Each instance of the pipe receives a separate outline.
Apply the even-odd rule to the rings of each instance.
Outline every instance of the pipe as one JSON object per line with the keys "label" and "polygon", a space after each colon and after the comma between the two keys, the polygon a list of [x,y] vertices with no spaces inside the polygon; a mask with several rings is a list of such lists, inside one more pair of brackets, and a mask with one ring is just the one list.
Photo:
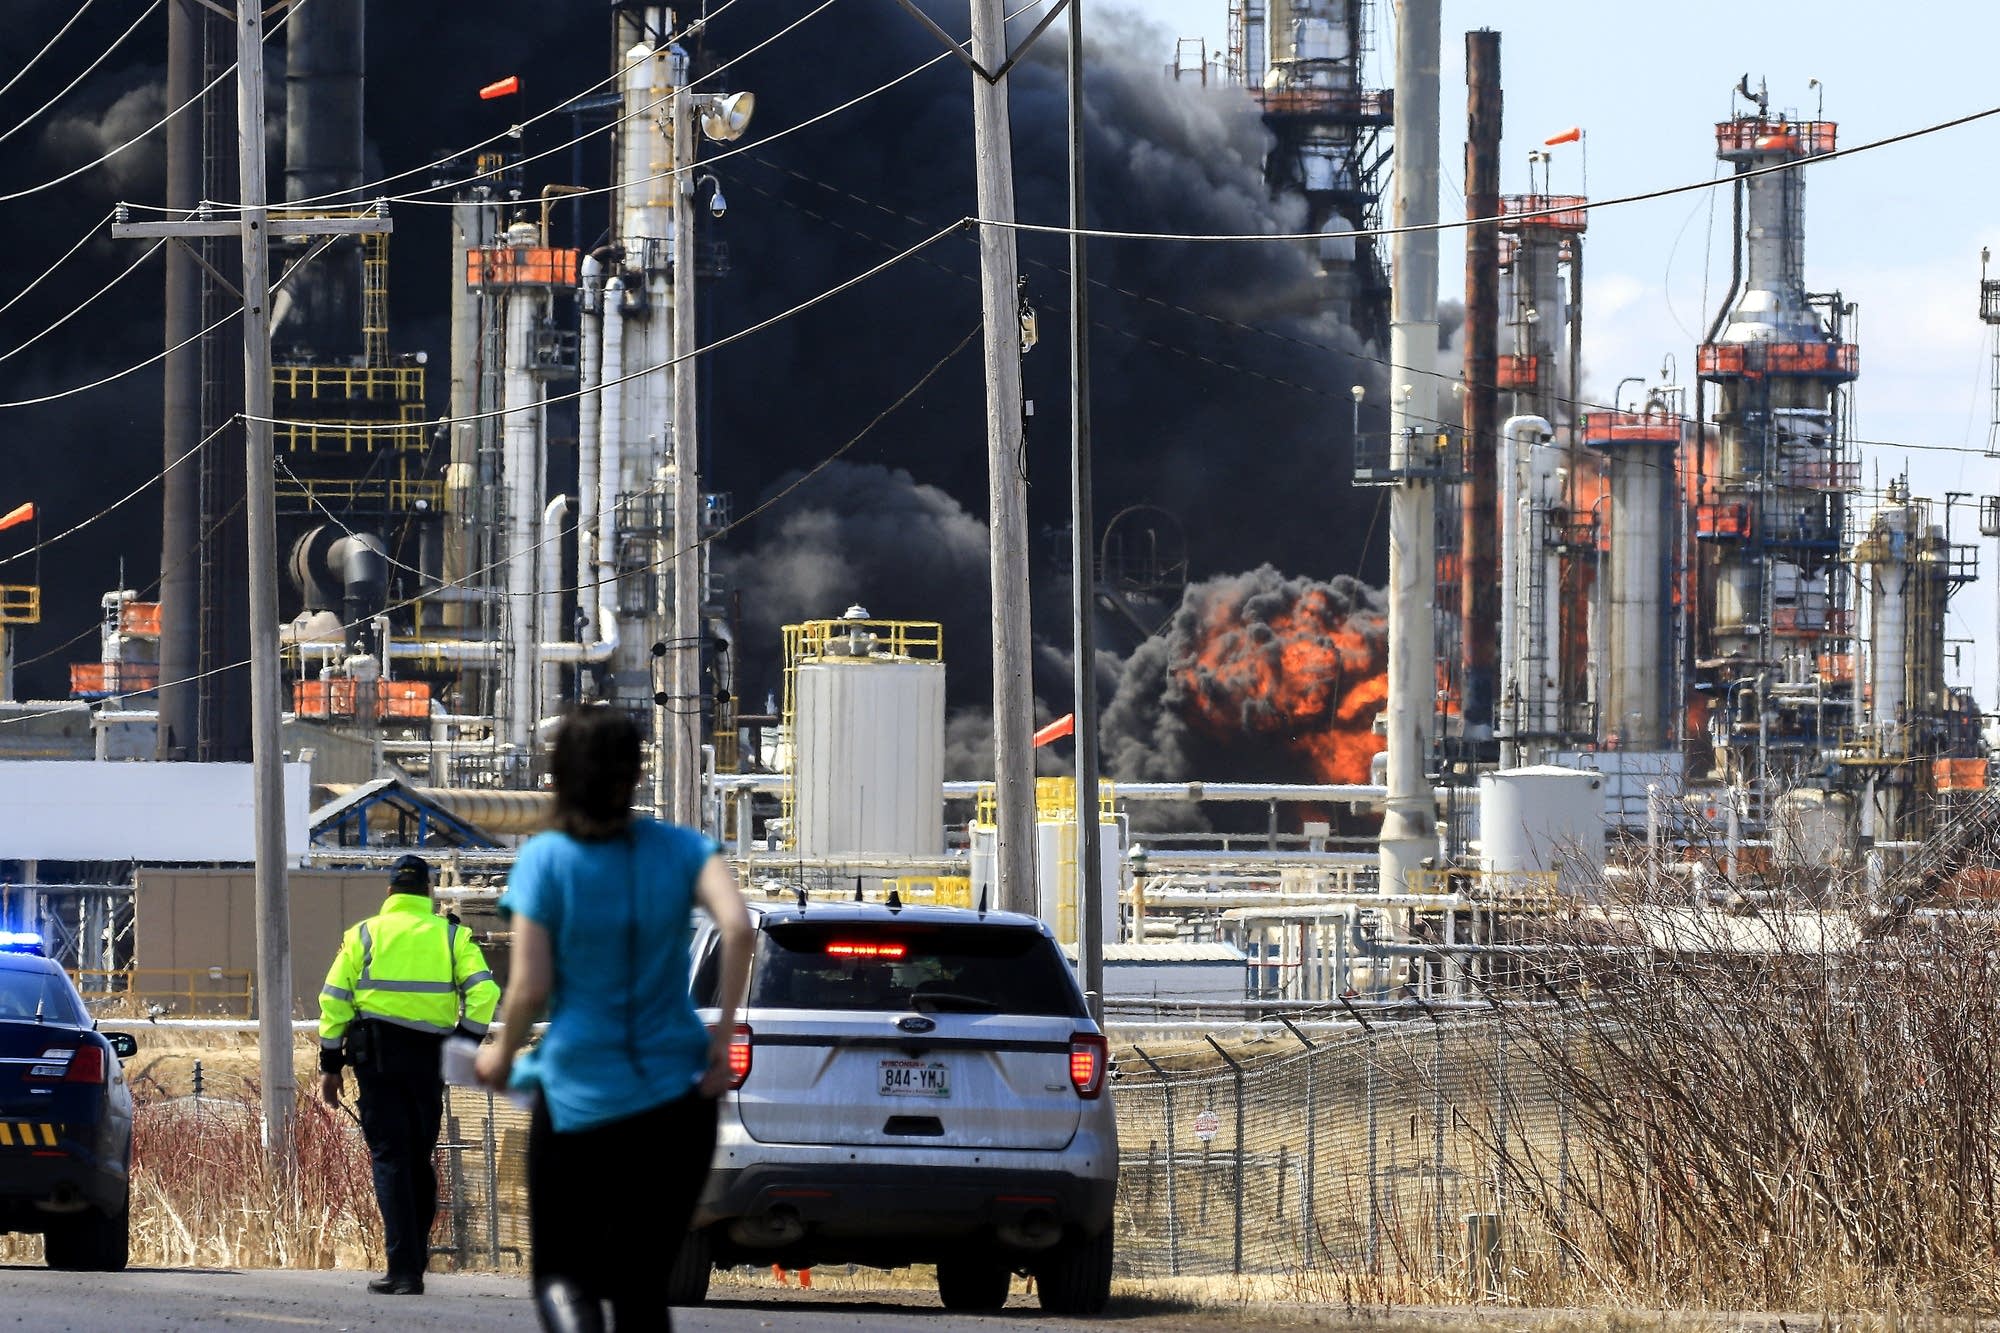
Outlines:
{"label": "pipe", "polygon": [[[542,537],[539,549],[540,629],[550,647],[570,640],[563,632],[561,609],[564,589],[568,582],[564,577],[562,534],[571,503],[569,496],[558,494],[545,505],[542,517]],[[540,656],[539,687],[536,709],[538,715],[547,713],[561,695],[560,664],[551,652]]]}
{"label": "pipe", "polygon": [[581,259],[578,298],[580,325],[578,416],[579,441],[577,551],[580,588],[594,586],[598,579],[597,537],[600,525],[600,447],[604,433],[599,384],[602,378],[603,320],[602,261],[593,253]]}
{"label": "pipe", "polygon": [[542,483],[537,455],[536,387],[530,371],[530,346],[540,295],[530,288],[517,288],[506,295],[503,460],[508,513],[506,635],[510,647],[504,711],[507,737],[519,752],[526,753],[533,738],[535,671],[535,587],[538,504]]}
{"label": "pipe", "polygon": [[[610,607],[613,613],[597,632],[622,636],[624,629],[616,613],[620,519],[617,506],[623,483],[626,422],[625,349],[625,283],[615,273],[605,283],[603,303],[602,396],[600,416],[599,507],[595,569],[600,620],[604,621],[603,607]],[[643,634],[643,618],[633,617],[626,653],[614,655],[620,675],[631,675],[643,683],[650,667],[636,654]]]}
{"label": "pipe", "polygon": [[[285,76],[286,92],[284,196],[289,201],[317,199],[320,207],[348,205],[364,178],[365,6],[356,0],[343,3],[302,5],[288,16]],[[289,313],[278,341],[304,348],[314,357],[343,364],[362,354],[362,249],[356,237],[339,239],[302,269],[288,274]]]}

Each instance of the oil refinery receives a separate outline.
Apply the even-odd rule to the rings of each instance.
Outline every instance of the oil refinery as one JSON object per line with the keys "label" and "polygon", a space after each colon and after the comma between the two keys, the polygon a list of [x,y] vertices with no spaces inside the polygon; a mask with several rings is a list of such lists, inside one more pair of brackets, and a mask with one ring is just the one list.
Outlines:
{"label": "oil refinery", "polygon": [[[1499,33],[1468,32],[1462,218],[1439,206],[1455,145],[1441,129],[1437,5],[1339,0],[1228,0],[1226,49],[1171,63],[1144,96],[1222,116],[1257,142],[1292,315],[1344,332],[1311,389],[1315,436],[1269,441],[1333,473],[1378,593],[1325,560],[1264,581],[1194,586],[1170,533],[1213,521],[1190,507],[1149,528],[1085,515],[1118,668],[1152,662],[1154,687],[1110,708],[1171,716],[1186,747],[1121,748],[1091,809],[1077,799],[1063,691],[1043,690],[1026,867],[1036,910],[1081,950],[1093,901],[1107,945],[1106,996],[1153,994],[1175,943],[1236,949],[1243,1002],[1327,1002],[1355,994],[1463,994],[1462,955],[1633,885],[1862,921],[1909,902],[1981,899],[1993,826],[1984,707],[1958,675],[1952,598],[1979,576],[1976,539],[2000,535],[2000,496],[1921,495],[1908,476],[1865,476],[1857,441],[1858,319],[1838,271],[1808,259],[1807,179],[1843,150],[1836,122],[1789,107],[1752,77],[1712,89],[1715,118],[1653,132],[1711,146],[1725,281],[1660,372],[1625,376],[1593,354],[1585,254],[1621,217],[1594,204],[1559,131],[1508,181],[1500,161]],[[759,227],[724,191],[776,210],[784,181],[753,154],[765,125],[699,16],[645,3],[612,4],[597,87],[558,108],[576,140],[533,153],[506,131],[398,181],[370,160],[364,6],[315,0],[288,19],[281,217],[347,228],[274,241],[272,404],[288,855],[295,895],[423,850],[472,913],[492,900],[519,842],[547,821],[546,743],[565,708],[595,704],[631,712],[648,735],[648,808],[711,832],[753,892],[978,904],[1008,892],[991,728],[962,762],[956,678],[985,679],[983,633],[825,562],[787,574],[816,600],[768,634],[740,501],[713,479],[765,444],[708,427],[707,353],[763,327],[711,321],[704,287],[734,278],[722,227]],[[188,901],[249,855],[241,436],[227,244],[176,244],[167,267],[159,583],[127,578],[96,602],[95,649],[75,649],[67,700],[15,700],[10,644],[53,610],[18,564],[0,587],[0,928],[45,929],[74,966],[106,970],[254,966],[241,938],[205,962],[135,926],[146,892]],[[232,160],[212,106],[167,141],[167,215],[226,213]],[[169,87],[199,87],[228,66],[210,16],[176,17]],[[1054,281],[1030,259],[1020,281],[1022,358],[1055,339]],[[881,207],[846,229],[890,252],[946,222]],[[422,287],[449,300],[421,346],[391,316],[391,295]],[[112,767],[126,821],[92,829],[93,777]],[[449,250],[395,230],[430,207],[449,214]],[[2000,328],[2000,280],[1983,277],[1962,318]],[[1436,282],[1441,233],[1464,238],[1463,287]],[[969,379],[950,432],[980,433]],[[524,96],[492,69],[491,101]],[[757,510],[787,503],[775,471]],[[1393,48],[1396,87],[1370,86]],[[1066,639],[1039,657],[1072,671]]]}

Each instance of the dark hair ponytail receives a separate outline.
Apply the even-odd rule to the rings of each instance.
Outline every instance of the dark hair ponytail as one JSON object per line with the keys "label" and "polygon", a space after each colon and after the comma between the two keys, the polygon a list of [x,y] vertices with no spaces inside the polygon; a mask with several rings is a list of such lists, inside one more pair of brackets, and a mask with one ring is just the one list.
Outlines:
{"label": "dark hair ponytail", "polygon": [[563,717],[555,736],[548,765],[555,796],[554,827],[578,839],[599,840],[623,835],[630,823],[633,797],[641,772],[641,737],[629,714],[609,706],[571,708]]}

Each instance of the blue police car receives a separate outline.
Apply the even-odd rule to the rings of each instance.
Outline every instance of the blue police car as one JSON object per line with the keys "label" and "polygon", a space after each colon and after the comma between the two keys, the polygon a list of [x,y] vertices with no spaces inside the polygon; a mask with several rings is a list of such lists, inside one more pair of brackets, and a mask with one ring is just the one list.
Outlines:
{"label": "blue police car", "polygon": [[39,935],[0,931],[0,1231],[43,1234],[47,1265],[64,1270],[118,1271],[128,1264],[132,1098],[120,1061],[137,1050],[132,1035],[100,1033],[67,972],[43,954]]}

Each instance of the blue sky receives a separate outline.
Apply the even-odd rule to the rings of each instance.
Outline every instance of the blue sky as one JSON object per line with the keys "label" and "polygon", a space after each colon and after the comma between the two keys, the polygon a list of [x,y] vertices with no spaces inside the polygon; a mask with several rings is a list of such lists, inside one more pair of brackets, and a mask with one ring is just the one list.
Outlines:
{"label": "blue sky", "polygon": [[[1552,188],[1605,198],[1717,176],[1712,125],[1731,113],[1730,89],[1744,74],[1768,81],[1772,110],[1825,118],[1838,122],[1843,148],[2000,105],[1990,74],[1989,9],[1972,3],[1925,3],[1894,21],[1879,7],[1837,0],[1805,9],[1694,1],[1671,9],[1625,4],[1444,1],[1442,80],[1444,216],[1463,216],[1464,32],[1485,26],[1501,30],[1504,94],[1503,191],[1527,191],[1527,153],[1551,133],[1580,124],[1585,144],[1556,149]],[[1840,291],[1859,306],[1856,437],[1875,442],[1860,449],[1865,485],[1907,472],[1916,494],[1934,499],[1940,519],[1946,492],[2000,493],[2000,460],[1983,457],[1991,411],[1991,338],[1977,317],[1981,247],[2000,244],[2000,115],[1961,128],[1812,167],[1806,180],[1808,288]],[[1594,212],[1585,260],[1585,395],[1603,402],[1626,375],[1657,377],[1667,355],[1689,380],[1694,346],[1728,284],[1730,198],[1722,189]],[[1983,580],[1958,594],[1951,626],[1964,665],[1956,677],[1994,708],[1998,551],[1976,532],[1976,498],[1953,508],[1953,536],[1979,545]],[[1226,45],[1226,0],[1145,0],[1139,7],[1163,27],[1162,67],[1173,57],[1173,36],[1205,37],[1211,50]],[[1390,5],[1376,4],[1375,85],[1390,83]],[[1449,233],[1442,244],[1443,297],[1456,297],[1463,251]],[[1972,449],[1972,453],[1934,452],[1900,445]]]}

